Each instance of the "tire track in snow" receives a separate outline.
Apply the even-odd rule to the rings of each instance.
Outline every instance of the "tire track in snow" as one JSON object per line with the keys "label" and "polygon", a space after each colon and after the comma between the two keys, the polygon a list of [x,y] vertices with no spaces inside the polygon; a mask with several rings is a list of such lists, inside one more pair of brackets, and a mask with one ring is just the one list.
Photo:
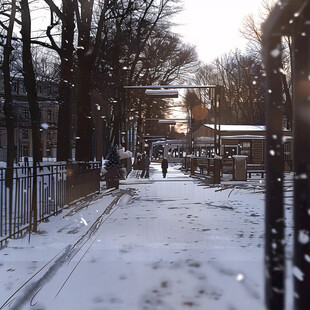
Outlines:
{"label": "tire track in snow", "polygon": [[[104,222],[117,210],[119,206],[111,213],[113,206],[118,204],[122,197],[127,194],[132,195],[132,190],[124,190],[116,193],[117,197],[112,201],[82,237],[72,246],[68,246],[59,252],[49,261],[43,266],[32,276],[25,282],[1,305],[0,310],[10,306],[10,309],[15,310],[20,310],[29,300],[30,306],[35,306],[34,299],[42,289],[53,277],[56,273],[65,263],[69,264],[74,257],[82,250],[84,246],[97,231]],[[86,250],[76,265],[75,265],[57,293],[55,297],[56,298],[73,273],[96,239],[95,239]],[[54,262],[41,278],[32,283],[33,279],[41,273],[41,272],[54,261]],[[20,292],[25,287],[22,297],[17,298],[16,294]],[[60,254],[62,255],[57,258]],[[108,216],[104,218],[107,214]]]}

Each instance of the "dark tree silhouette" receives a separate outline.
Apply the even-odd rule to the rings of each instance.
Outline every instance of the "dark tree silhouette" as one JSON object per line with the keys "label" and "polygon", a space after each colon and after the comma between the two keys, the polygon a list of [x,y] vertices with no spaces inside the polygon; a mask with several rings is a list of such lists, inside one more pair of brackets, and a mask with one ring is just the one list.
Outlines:
{"label": "dark tree silhouette", "polygon": [[29,8],[28,0],[21,0],[20,4],[21,6],[21,16],[22,26],[21,30],[23,47],[23,69],[24,81],[27,92],[27,99],[28,101],[31,119],[32,138],[33,144],[33,161],[36,163],[42,161],[42,150],[40,130],[40,111],[37,99],[36,80],[33,65],[31,50],[31,20]]}
{"label": "dark tree silhouette", "polygon": [[14,135],[14,112],[12,100],[11,84],[10,61],[10,57],[13,49],[12,44],[12,38],[15,19],[16,11],[16,0],[12,0],[11,13],[9,19],[9,24],[7,27],[4,25],[6,32],[6,43],[4,44],[3,65],[4,89],[5,96],[4,107],[5,120],[7,132],[7,167],[6,184],[10,189],[12,188],[13,170],[13,166],[15,154]]}

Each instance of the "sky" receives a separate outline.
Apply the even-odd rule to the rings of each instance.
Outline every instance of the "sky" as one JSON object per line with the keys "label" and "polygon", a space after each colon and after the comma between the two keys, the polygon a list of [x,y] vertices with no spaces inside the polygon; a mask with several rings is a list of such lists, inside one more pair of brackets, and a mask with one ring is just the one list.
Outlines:
{"label": "sky", "polygon": [[262,0],[184,0],[184,10],[175,20],[179,25],[172,30],[183,36],[183,41],[195,45],[197,49],[200,60],[208,64],[217,57],[238,47],[242,50],[245,46],[245,41],[242,37],[239,31],[242,25],[242,21],[244,17],[251,13],[257,13]]}

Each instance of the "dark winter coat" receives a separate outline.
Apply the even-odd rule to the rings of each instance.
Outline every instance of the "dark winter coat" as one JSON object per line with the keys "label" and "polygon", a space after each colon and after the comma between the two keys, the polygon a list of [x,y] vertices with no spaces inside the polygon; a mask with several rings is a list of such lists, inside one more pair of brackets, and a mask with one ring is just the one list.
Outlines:
{"label": "dark winter coat", "polygon": [[150,159],[147,155],[144,160],[146,170],[147,169],[148,169],[150,165]]}
{"label": "dark winter coat", "polygon": [[163,159],[161,165],[162,170],[166,172],[167,172],[168,167],[168,163],[167,159]]}

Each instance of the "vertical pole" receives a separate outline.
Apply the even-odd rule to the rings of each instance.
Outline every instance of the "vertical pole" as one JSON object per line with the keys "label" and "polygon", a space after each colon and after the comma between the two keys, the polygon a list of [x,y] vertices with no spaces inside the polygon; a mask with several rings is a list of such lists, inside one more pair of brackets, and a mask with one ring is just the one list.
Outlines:
{"label": "vertical pole", "polygon": [[218,86],[218,84],[215,88],[215,95],[213,100],[214,106],[214,144],[215,154],[219,156],[220,154],[220,105],[222,90],[221,86]]}
{"label": "vertical pole", "polygon": [[[37,232],[37,224],[38,226],[37,220],[38,222],[37,213],[37,163],[34,157],[33,162],[33,178],[32,197],[32,201],[31,214],[30,219],[34,220],[33,221],[33,226],[32,226],[30,221],[30,230],[31,232],[31,225],[32,227],[32,232]],[[30,234],[29,237],[30,239]]]}
{"label": "vertical pole", "polygon": [[[303,28],[298,30],[294,37],[293,72],[293,89],[294,111],[294,156],[296,176],[294,182],[294,264],[293,268],[295,295],[294,293],[295,310],[303,310],[310,309],[310,296],[309,292],[310,284],[310,204],[310,167],[309,163],[310,159],[310,145],[309,141],[310,133],[310,83],[309,79],[310,73],[310,25],[306,22],[302,22]],[[307,21],[310,17],[310,5],[308,4],[304,10],[302,20]]]}
{"label": "vertical pole", "polygon": [[191,109],[190,123],[191,121],[190,134],[190,151],[191,155],[197,156],[195,154],[194,135],[194,129],[195,131],[194,124],[194,120],[192,111]]}
{"label": "vertical pole", "polygon": [[97,117],[96,140],[97,138],[96,145],[96,160],[102,162],[103,150],[103,121],[101,117],[101,110],[100,106],[97,106]]}
{"label": "vertical pole", "polygon": [[284,287],[285,269],[284,254],[284,217],[283,194],[283,172],[284,164],[282,148],[282,118],[283,113],[282,94],[281,80],[279,71],[281,62],[281,36],[269,36],[263,38],[263,58],[266,71],[266,84],[267,88],[266,93],[266,191],[265,214],[265,296],[267,309],[274,310],[282,310],[285,308]]}
{"label": "vertical pole", "polygon": [[17,109],[17,149],[16,158],[17,156],[16,160],[17,164],[20,160],[20,118],[19,109]]}

